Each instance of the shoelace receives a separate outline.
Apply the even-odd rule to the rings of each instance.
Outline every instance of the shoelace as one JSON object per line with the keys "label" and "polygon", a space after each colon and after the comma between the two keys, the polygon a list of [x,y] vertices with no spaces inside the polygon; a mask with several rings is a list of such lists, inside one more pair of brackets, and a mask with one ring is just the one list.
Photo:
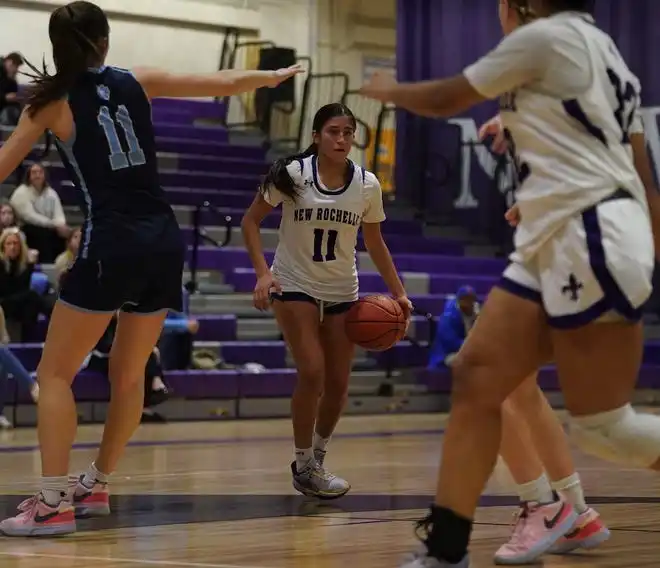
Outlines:
{"label": "shoelace", "polygon": [[[41,496],[41,490],[31,497],[23,501],[19,504],[17,508],[19,512],[26,512],[32,510],[38,503]],[[79,481],[79,477],[73,476],[68,476],[67,498],[70,497],[71,491],[75,489]]]}
{"label": "shoelace", "polygon": [[319,463],[316,460],[312,466],[313,472],[324,480],[327,481],[333,481],[336,477],[335,475],[329,472]]}
{"label": "shoelace", "polygon": [[523,503],[517,512],[513,514],[512,530],[512,534],[509,541],[509,544],[517,544],[520,542],[529,514],[529,506],[527,503]]}
{"label": "shoelace", "polygon": [[38,504],[41,496],[41,492],[36,493],[36,494],[20,503],[17,508],[19,512],[24,513],[32,511]]}

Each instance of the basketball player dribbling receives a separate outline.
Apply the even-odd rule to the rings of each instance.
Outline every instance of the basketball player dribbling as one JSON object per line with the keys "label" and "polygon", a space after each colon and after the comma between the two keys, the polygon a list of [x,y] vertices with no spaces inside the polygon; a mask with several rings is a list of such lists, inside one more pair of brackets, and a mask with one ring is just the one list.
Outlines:
{"label": "basketball player dribbling", "polygon": [[[515,251],[499,285],[492,290],[475,325],[454,362],[453,402],[446,434],[434,506],[419,527],[426,530],[423,549],[403,564],[405,568],[469,567],[468,545],[479,497],[492,472],[501,438],[502,402],[548,359],[556,363],[574,441],[586,452],[623,465],[660,470],[660,417],[638,413],[629,405],[644,351],[641,308],[650,295],[655,241],[660,237],[660,196],[654,186],[639,115],[640,85],[609,36],[597,28],[589,13],[590,0],[499,0],[499,13],[506,37],[492,52],[453,78],[405,85],[383,75],[375,76],[361,91],[366,95],[430,117],[456,114],[488,99],[500,97],[500,113],[516,162],[520,184],[516,194],[519,221],[515,236]],[[542,523],[567,530],[576,516],[562,499],[547,508]]]}
{"label": "basketball player dribbling", "polygon": [[[374,175],[348,159],[355,135],[356,118],[344,104],[332,103],[319,108],[313,119],[313,143],[302,153],[274,163],[242,221],[245,243],[257,276],[254,298],[255,307],[261,310],[272,309],[294,359],[297,371],[297,382],[292,398],[292,417],[294,436],[295,458],[291,466],[294,488],[302,494],[327,499],[334,499],[347,493],[351,487],[348,482],[330,473],[325,467],[327,446],[345,405],[354,352],[345,330],[346,313],[358,299],[358,278],[356,262],[356,242],[360,227],[366,248],[389,290],[408,319],[411,306],[381,233],[381,224],[385,219],[380,183]],[[278,245],[271,269],[266,262],[261,245],[259,228],[264,218],[279,204],[282,208]]]}
{"label": "basketball player dribbling", "polygon": [[[0,151],[0,180],[12,173],[46,129],[55,135],[59,154],[77,187],[85,217],[79,254],[69,270],[53,313],[38,370],[40,393],[38,408],[38,431],[42,465],[41,491],[20,505],[18,515],[0,523],[0,532],[10,536],[34,536],[64,534],[76,531],[75,514],[104,515],[109,513],[107,481],[141,419],[145,364],[158,338],[167,310],[181,311],[181,282],[185,251],[183,237],[158,179],[155,136],[151,116],[150,98],[159,96],[182,97],[225,96],[266,86],[272,87],[301,71],[298,67],[262,72],[223,71],[207,75],[175,75],[158,70],[127,71],[103,65],[108,51],[109,24],[104,12],[91,2],[77,1],[54,10],[48,28],[57,73],[40,77],[29,91],[28,104],[15,131]],[[88,353],[93,349],[117,310],[121,310],[108,366],[112,393],[99,454],[86,473],[71,483],[68,478],[69,456],[76,432],[77,413],[70,385]]]}

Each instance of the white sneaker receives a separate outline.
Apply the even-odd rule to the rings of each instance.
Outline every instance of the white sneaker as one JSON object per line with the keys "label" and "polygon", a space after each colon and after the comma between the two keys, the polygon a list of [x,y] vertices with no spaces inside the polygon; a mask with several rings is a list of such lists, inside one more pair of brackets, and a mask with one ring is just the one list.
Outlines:
{"label": "white sneaker", "polygon": [[351,486],[347,481],[338,477],[324,469],[315,459],[311,459],[305,467],[301,471],[297,471],[296,462],[292,462],[291,467],[293,479],[293,486],[297,491],[306,496],[311,496],[323,499],[335,499],[343,496],[350,490]]}
{"label": "white sneaker", "polygon": [[0,429],[4,430],[8,430],[13,428],[13,425],[4,415],[0,414]]}

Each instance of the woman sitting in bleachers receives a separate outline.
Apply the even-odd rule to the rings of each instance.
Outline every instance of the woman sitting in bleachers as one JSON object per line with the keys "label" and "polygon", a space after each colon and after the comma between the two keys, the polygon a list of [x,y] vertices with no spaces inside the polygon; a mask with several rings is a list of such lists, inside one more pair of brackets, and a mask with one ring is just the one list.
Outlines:
{"label": "woman sitting in bleachers", "polygon": [[61,286],[61,281],[64,275],[75,259],[78,253],[81,235],[81,227],[75,227],[72,230],[67,242],[66,250],[57,257],[54,264],[55,270],[56,287],[59,289]]}
{"label": "woman sitting in bleachers", "polygon": [[16,217],[14,210],[10,203],[3,199],[0,203],[0,232],[6,228],[15,227],[17,226]]}
{"label": "woman sitting in bleachers", "polygon": [[60,199],[57,193],[50,185],[47,180],[46,170],[41,164],[35,163],[28,169],[23,183],[15,190],[10,199],[10,203],[14,209],[25,234],[28,245],[39,251],[41,263],[53,263],[57,256],[65,249],[65,240],[69,237],[71,230],[66,223],[66,219]]}
{"label": "woman sitting in bleachers", "polygon": [[34,290],[32,276],[34,269],[34,259],[29,258],[29,252],[23,235],[18,228],[7,228],[0,235],[0,305],[4,311],[8,324],[15,323],[20,327],[18,334],[14,332],[13,336],[19,335],[22,341],[36,340],[35,330],[39,313],[49,316],[53,309],[55,298],[46,290]]}

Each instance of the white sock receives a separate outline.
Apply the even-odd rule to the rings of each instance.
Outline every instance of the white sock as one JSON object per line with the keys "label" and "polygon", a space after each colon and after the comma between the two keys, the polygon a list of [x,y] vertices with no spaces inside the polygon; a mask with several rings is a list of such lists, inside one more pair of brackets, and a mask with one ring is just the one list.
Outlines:
{"label": "white sock", "polygon": [[576,472],[570,476],[558,481],[551,483],[552,489],[562,494],[570,504],[571,504],[578,514],[581,514],[588,510],[588,506],[585,500],[584,493],[579,476]]}
{"label": "white sock", "polygon": [[302,471],[309,463],[313,458],[313,448],[309,448],[303,449],[295,448],[295,456],[296,468],[298,472]]}
{"label": "white sock", "polygon": [[96,467],[94,461],[85,473],[81,481],[82,484],[89,489],[93,488],[96,482],[104,483],[108,483],[109,474],[104,473],[99,471]]}
{"label": "white sock", "polygon": [[313,448],[325,452],[328,445],[330,441],[331,437],[324,438],[319,435],[315,431],[313,441]]}
{"label": "white sock", "polygon": [[52,507],[57,507],[66,495],[68,484],[68,476],[56,477],[42,477],[41,484],[41,493],[46,504]]}
{"label": "white sock", "polygon": [[552,488],[545,472],[542,476],[535,480],[517,486],[517,491],[520,499],[524,502],[535,502],[541,504],[546,504],[553,503],[555,499],[554,498]]}

